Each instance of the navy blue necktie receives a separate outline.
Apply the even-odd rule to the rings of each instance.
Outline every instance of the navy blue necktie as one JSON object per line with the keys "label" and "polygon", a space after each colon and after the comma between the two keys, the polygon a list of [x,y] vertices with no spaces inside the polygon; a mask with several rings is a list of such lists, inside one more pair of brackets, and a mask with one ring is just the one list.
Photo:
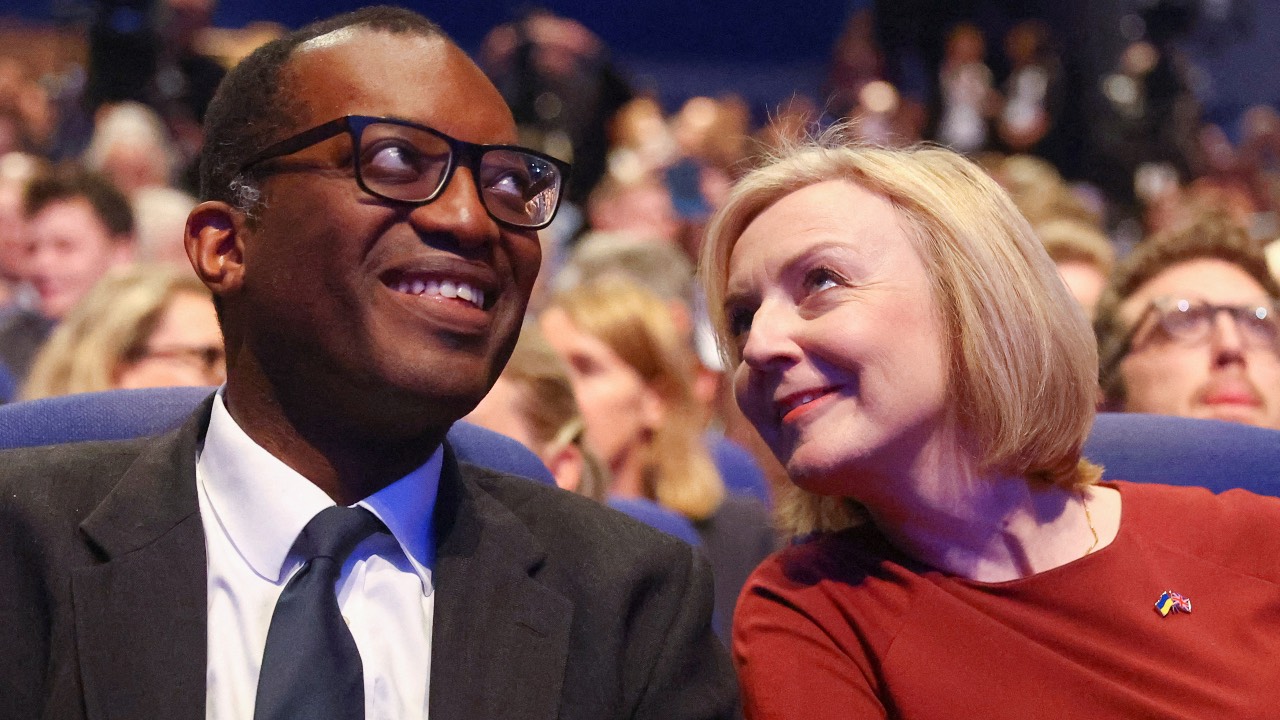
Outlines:
{"label": "navy blue necktie", "polygon": [[312,719],[317,720],[361,719],[365,718],[363,670],[359,652],[339,608],[334,588],[345,560],[359,542],[376,532],[385,532],[385,526],[365,508],[331,507],[322,511],[306,525],[292,549],[307,561],[288,582],[276,605],[270,625],[257,689],[254,720]]}

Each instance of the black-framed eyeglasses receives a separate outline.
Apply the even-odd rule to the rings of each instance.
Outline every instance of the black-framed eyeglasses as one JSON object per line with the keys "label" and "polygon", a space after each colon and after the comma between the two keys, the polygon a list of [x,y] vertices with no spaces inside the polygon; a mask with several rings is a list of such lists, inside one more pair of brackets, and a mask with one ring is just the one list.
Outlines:
{"label": "black-framed eyeglasses", "polygon": [[1209,336],[1217,316],[1224,312],[1230,315],[1245,345],[1254,348],[1280,350],[1280,303],[1273,299],[1257,303],[1238,305],[1215,304],[1204,300],[1175,297],[1159,297],[1154,299],[1134,324],[1126,339],[1126,348],[1131,347],[1134,338],[1150,317],[1154,316],[1159,327],[1170,338],[1190,343],[1202,342]]}
{"label": "black-framed eyeglasses", "polygon": [[550,224],[557,211],[570,171],[569,163],[520,146],[475,144],[454,138],[432,128],[400,119],[352,115],[347,115],[303,131],[271,145],[241,165],[241,173],[267,160],[291,154],[345,132],[351,136],[354,175],[359,188],[378,198],[417,206],[432,202],[445,189],[458,165],[470,168],[478,194],[489,216],[500,223],[520,229],[541,229]]}

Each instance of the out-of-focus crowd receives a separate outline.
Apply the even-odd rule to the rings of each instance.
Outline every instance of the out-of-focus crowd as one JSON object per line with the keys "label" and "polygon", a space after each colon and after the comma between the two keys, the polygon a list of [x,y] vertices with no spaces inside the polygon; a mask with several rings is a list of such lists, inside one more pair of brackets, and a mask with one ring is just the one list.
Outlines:
{"label": "out-of-focus crowd", "polygon": [[[1245,112],[1234,143],[1219,126],[1203,124],[1173,45],[1135,37],[1100,86],[1107,111],[1083,129],[1071,68],[1044,22],[1023,21],[1004,36],[998,58],[977,26],[954,26],[921,92],[895,84],[898,61],[880,48],[869,11],[853,14],[835,46],[822,99],[796,95],[756,126],[748,103],[732,95],[691,98],[673,110],[632,87],[599,37],[572,19],[537,10],[491,31],[478,58],[505,96],[521,129],[521,142],[574,163],[567,204],[543,236],[544,266],[517,362],[475,419],[522,438],[556,471],[577,447],[591,457],[564,466],[564,484],[598,497],[607,493],[650,498],[699,523],[712,516],[735,477],[697,482],[732,462],[690,439],[709,428],[749,447],[774,481],[784,478],[732,405],[692,279],[704,223],[737,178],[770,150],[838,122],[853,139],[887,146],[933,141],[969,154],[1001,182],[1041,238],[1085,312],[1095,314],[1102,353],[1101,408],[1206,416],[1280,428],[1280,361],[1276,354],[1276,287],[1265,257],[1280,204],[1280,114],[1263,104]],[[12,45],[0,51],[0,395],[8,400],[121,387],[219,384],[225,371],[212,298],[191,274],[182,245],[205,109],[226,66],[280,30],[264,24],[236,32],[211,28],[211,0],[164,0],[155,18],[99,17],[77,38],[40,29],[5,30]],[[559,405],[538,393],[572,390],[578,402]],[[747,491],[767,502],[768,492],[752,480]],[[1274,271],[1280,246],[1269,245]]]}

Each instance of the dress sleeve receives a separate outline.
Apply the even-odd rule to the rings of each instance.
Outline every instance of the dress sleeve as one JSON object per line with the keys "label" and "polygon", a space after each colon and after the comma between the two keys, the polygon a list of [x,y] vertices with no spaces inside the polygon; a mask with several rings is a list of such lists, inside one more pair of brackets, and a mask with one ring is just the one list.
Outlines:
{"label": "dress sleeve", "polygon": [[825,592],[812,586],[796,589],[784,578],[776,555],[758,569],[746,585],[736,610],[733,634],[733,655],[743,695],[745,715],[750,720],[855,720],[887,717],[886,709],[876,693],[870,659],[862,650],[847,616]]}

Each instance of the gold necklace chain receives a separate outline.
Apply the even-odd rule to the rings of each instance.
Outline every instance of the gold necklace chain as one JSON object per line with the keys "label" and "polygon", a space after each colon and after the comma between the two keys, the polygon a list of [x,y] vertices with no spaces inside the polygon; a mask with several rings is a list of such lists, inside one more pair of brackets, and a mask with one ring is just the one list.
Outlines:
{"label": "gold necklace chain", "polygon": [[1083,508],[1088,526],[1093,538],[1093,542],[1086,552],[1086,555],[1091,554],[1097,547],[1099,543],[1099,536],[1093,523],[1087,500],[1086,491],[1081,489],[1080,494]]}

